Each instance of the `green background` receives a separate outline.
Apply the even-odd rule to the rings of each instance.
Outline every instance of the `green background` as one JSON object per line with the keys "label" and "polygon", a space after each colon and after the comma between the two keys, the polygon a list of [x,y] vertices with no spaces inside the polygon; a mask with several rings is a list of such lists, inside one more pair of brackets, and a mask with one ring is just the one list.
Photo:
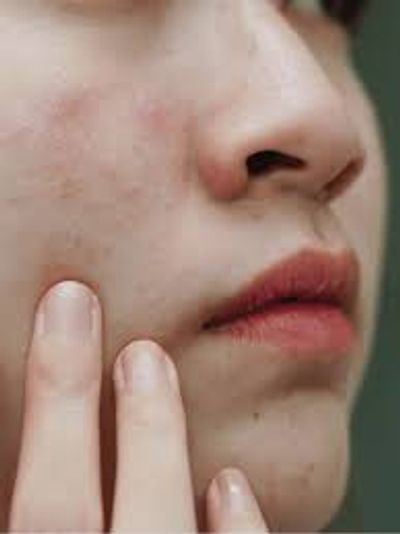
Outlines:
{"label": "green background", "polygon": [[399,250],[400,210],[396,208],[396,199],[400,198],[400,146],[399,142],[400,96],[400,0],[370,0],[370,8],[364,24],[355,41],[355,60],[363,79],[377,107],[386,141],[390,172],[389,181],[389,208],[386,265],[382,286],[382,298],[380,306],[378,329],[372,361],[353,415],[352,440],[352,469],[347,494],[340,512],[326,531],[349,531],[400,532],[400,313],[400,255]]}

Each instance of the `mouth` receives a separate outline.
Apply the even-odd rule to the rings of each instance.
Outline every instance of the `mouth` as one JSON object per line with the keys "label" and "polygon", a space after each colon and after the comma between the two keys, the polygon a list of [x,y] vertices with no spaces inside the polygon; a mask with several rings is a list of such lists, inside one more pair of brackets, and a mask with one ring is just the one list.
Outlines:
{"label": "mouth", "polygon": [[349,250],[336,254],[309,248],[300,250],[297,254],[281,261],[258,275],[237,294],[225,300],[208,321],[203,324],[203,329],[211,333],[228,335],[242,342],[265,343],[274,345],[289,355],[300,357],[309,357],[316,354],[344,355],[349,353],[357,339],[357,335],[352,314],[358,290],[359,268],[356,256]]}

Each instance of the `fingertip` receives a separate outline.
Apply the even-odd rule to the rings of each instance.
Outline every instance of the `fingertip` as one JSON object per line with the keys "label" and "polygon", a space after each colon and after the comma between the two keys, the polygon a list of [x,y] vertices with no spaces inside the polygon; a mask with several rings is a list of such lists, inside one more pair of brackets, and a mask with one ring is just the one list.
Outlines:
{"label": "fingertip", "polygon": [[207,493],[207,514],[211,529],[215,532],[240,532],[244,531],[251,532],[268,532],[268,530],[255,496],[248,480],[244,473],[239,469],[235,467],[228,467],[221,470],[209,485]]}
{"label": "fingertip", "polygon": [[176,367],[172,359],[166,351],[157,343],[150,339],[141,339],[139,340],[135,340],[126,345],[119,353],[114,363],[113,378],[116,384],[119,389],[124,389],[126,369],[128,369],[131,365],[130,359],[135,357],[135,355],[141,352],[147,352],[160,359],[161,362],[164,366],[170,386],[177,392],[179,392],[179,382]]}

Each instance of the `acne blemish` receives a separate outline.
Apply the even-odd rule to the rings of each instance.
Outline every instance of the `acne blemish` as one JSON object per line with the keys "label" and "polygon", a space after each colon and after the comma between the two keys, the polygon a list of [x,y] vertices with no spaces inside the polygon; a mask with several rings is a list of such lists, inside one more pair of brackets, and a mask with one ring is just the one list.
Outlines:
{"label": "acne blemish", "polygon": [[155,134],[160,135],[167,133],[171,126],[171,113],[162,105],[155,100],[151,99],[141,101],[136,111],[136,115],[137,119],[150,134]]}
{"label": "acne blemish", "polygon": [[85,119],[87,120],[100,106],[102,101],[105,97],[104,91],[96,88],[85,88],[87,89],[72,90],[56,97],[48,100],[45,105],[45,112],[49,123],[55,122],[57,126],[63,123]]}

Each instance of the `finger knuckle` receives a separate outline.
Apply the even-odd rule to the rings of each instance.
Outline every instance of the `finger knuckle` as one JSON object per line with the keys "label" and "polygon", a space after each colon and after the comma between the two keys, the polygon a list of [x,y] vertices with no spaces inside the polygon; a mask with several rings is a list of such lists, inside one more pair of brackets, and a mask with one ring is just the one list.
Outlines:
{"label": "finger knuckle", "polygon": [[27,364],[28,379],[30,384],[37,390],[45,391],[68,396],[79,396],[84,395],[98,387],[101,379],[101,367],[97,357],[91,346],[68,347],[55,343],[46,343],[42,342],[35,345],[32,349]]}

